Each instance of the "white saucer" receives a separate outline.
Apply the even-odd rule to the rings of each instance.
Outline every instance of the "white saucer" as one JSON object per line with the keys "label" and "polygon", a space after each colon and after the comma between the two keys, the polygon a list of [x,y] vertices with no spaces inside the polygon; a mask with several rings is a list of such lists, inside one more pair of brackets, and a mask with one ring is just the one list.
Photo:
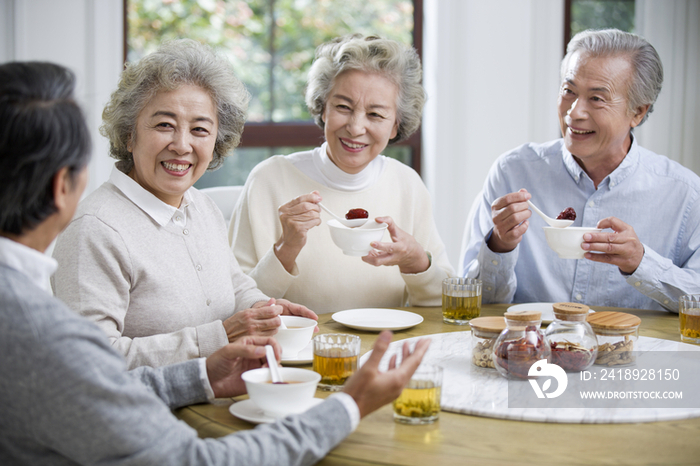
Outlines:
{"label": "white saucer", "polygon": [[285,365],[301,365],[311,363],[313,362],[313,342],[311,341],[307,346],[298,353],[296,357],[292,358],[288,358],[282,357],[281,363]]}
{"label": "white saucer", "polygon": [[[252,400],[248,399],[232,404],[229,408],[230,413],[234,416],[241,419],[255,424],[275,422],[278,419],[268,416],[261,410],[257,406]],[[325,400],[318,398],[313,398],[306,409],[312,408]]]}
{"label": "white saucer", "polygon": [[369,308],[365,309],[356,309],[337,312],[332,315],[333,320],[351,328],[362,330],[376,331],[389,330],[400,330],[410,328],[419,324],[423,321],[423,317],[415,313],[392,309]]}
{"label": "white saucer", "polygon": [[[555,303],[526,303],[522,304],[519,304],[508,307],[507,311],[528,310],[540,311],[542,314],[542,323],[547,324],[551,323],[554,319],[553,307],[551,306]],[[589,309],[589,313],[596,312],[592,309]]]}

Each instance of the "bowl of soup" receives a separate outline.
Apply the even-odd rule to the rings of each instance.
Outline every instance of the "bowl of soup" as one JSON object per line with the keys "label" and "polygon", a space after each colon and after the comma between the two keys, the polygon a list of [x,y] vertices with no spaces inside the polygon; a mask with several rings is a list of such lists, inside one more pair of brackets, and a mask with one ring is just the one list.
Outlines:
{"label": "bowl of soup", "polygon": [[333,219],[327,222],[333,242],[342,250],[345,255],[354,256],[365,256],[373,249],[369,243],[381,241],[387,228],[387,224],[383,223],[379,223],[373,220],[367,221],[364,225],[353,228],[348,227]]}
{"label": "bowl of soup", "polygon": [[583,238],[584,234],[603,231],[601,229],[590,227],[576,227],[570,226],[565,228],[543,227],[548,246],[558,254],[559,258],[566,259],[583,259],[586,251],[581,248],[581,244],[584,242]]}
{"label": "bowl of soup", "polygon": [[317,385],[322,376],[316,372],[306,369],[286,367],[280,367],[280,375],[285,383],[272,383],[270,371],[267,367],[245,371],[241,376],[245,384],[250,399],[269,417],[278,418],[306,411],[313,403]]}
{"label": "bowl of soup", "polygon": [[283,349],[282,358],[285,359],[296,358],[299,352],[309,344],[313,336],[314,330],[317,324],[317,320],[296,316],[288,316],[284,315],[280,317],[286,328],[280,327],[274,337]]}

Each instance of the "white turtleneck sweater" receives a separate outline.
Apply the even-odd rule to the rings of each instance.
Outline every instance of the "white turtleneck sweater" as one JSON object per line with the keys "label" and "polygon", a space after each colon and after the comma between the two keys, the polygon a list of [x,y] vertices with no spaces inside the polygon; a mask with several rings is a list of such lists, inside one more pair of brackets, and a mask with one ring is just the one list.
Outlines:
{"label": "white turtleneck sweater", "polygon": [[[233,214],[229,230],[229,238],[236,257],[242,269],[257,281],[258,286],[265,294],[303,304],[320,314],[353,308],[419,306],[441,306],[441,280],[454,274],[434,223],[429,195],[422,181],[415,171],[398,161],[382,156],[377,157],[359,174],[344,173],[327,157],[325,144],[315,150],[270,158],[256,166],[250,175]],[[369,211],[372,217],[391,216],[399,228],[412,235],[431,257],[431,265],[426,271],[416,274],[401,274],[396,266],[371,266],[357,257],[347,256],[332,242],[326,216],[322,214],[323,224],[309,230],[306,244],[296,259],[296,267],[290,275],[274,254],[273,246],[283,232],[278,216],[278,208],[292,199],[315,190],[321,193],[325,206],[334,211],[341,212],[360,207]],[[382,241],[391,241],[387,232]]]}

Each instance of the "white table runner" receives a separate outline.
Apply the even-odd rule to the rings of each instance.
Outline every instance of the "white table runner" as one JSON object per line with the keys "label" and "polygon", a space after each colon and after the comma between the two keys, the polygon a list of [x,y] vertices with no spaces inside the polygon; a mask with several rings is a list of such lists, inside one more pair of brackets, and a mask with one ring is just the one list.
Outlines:
{"label": "white table runner", "polygon": [[[385,368],[391,355],[399,353],[402,344],[407,341],[413,342],[420,338],[432,338],[432,343],[422,363],[441,365],[444,369],[442,396],[442,410],[465,414],[504,419],[543,422],[570,423],[627,423],[664,421],[700,417],[700,408],[549,408],[508,408],[508,381],[494,369],[478,368],[471,364],[471,331],[429,335],[393,342],[379,365]],[[638,351],[700,351],[700,347],[683,343],[640,336],[636,346]],[[361,364],[369,357],[369,352],[361,357]],[[526,380],[517,383],[529,384]]]}

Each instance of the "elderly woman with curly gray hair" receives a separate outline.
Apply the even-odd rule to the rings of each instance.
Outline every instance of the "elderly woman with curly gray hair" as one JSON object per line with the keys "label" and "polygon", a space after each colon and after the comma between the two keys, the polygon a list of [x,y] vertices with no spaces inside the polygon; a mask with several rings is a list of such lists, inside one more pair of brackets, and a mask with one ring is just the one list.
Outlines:
{"label": "elderly woman with curly gray hair", "polygon": [[[306,103],[317,124],[324,130],[325,142],[314,150],[272,157],[255,167],[248,179],[231,221],[229,232],[233,250],[243,270],[256,280],[260,289],[272,297],[290,299],[324,313],[353,308],[412,306],[439,306],[441,302],[441,281],[454,273],[432,218],[431,199],[419,175],[409,167],[381,154],[388,145],[406,139],[419,128],[425,98],[420,61],[414,49],[394,41],[372,36],[349,35],[318,46],[308,77]],[[332,242],[328,226],[323,223],[319,205],[320,201],[333,212],[344,213],[353,208],[364,208],[379,222],[387,224],[389,240],[372,243],[373,250],[361,259],[346,255]]]}
{"label": "elderly woman with curly gray hair", "polygon": [[158,50],[126,68],[103,114],[102,134],[110,140],[110,153],[117,161],[108,181],[81,202],[75,217],[56,243],[54,254],[60,265],[51,283],[57,296],[74,310],[93,321],[106,332],[113,346],[125,356],[129,366],[158,366],[209,355],[243,335],[272,335],[280,324],[279,314],[295,314],[317,319],[307,307],[267,297],[240,268],[228,245],[225,220],[213,201],[192,186],[208,169],[216,168],[240,141],[249,95],[226,60],[217,56],[210,48],[188,39],[164,43]]}

